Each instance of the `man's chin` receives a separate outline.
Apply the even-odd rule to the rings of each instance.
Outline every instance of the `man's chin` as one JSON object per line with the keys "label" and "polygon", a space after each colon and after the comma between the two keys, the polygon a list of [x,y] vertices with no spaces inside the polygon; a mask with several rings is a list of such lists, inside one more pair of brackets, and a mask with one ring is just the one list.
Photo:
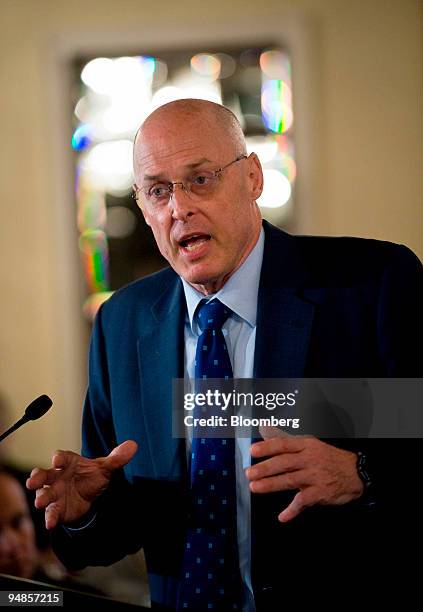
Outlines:
{"label": "man's chin", "polygon": [[223,285],[225,281],[229,278],[230,274],[205,273],[201,273],[191,270],[180,274],[180,276],[197,290],[205,294],[216,293]]}

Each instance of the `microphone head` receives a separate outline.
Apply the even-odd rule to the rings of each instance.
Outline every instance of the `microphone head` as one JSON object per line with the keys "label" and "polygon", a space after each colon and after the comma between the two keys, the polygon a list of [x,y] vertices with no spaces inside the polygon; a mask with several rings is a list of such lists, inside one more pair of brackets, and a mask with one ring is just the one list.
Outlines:
{"label": "microphone head", "polygon": [[53,403],[51,399],[46,395],[41,395],[29,404],[25,411],[25,420],[35,420],[39,418],[45,414],[49,410]]}

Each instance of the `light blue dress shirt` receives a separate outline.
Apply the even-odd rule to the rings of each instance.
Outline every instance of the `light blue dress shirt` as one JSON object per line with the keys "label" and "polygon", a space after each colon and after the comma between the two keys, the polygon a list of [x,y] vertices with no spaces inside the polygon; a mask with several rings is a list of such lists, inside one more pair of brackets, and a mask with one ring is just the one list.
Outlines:
{"label": "light blue dress shirt", "polygon": [[[232,366],[234,378],[253,378],[254,358],[256,331],[258,292],[264,245],[264,233],[262,229],[257,243],[245,261],[218,292],[207,297],[207,301],[216,298],[232,310],[232,314],[223,325],[222,330],[225,337]],[[240,571],[245,586],[243,612],[254,612],[255,608],[251,582],[251,509],[249,484],[244,470],[251,465],[251,456],[250,452],[251,440],[247,438],[236,438],[236,447],[237,530]],[[205,296],[192,287],[189,283],[182,279],[187,306],[187,316],[185,322],[185,350],[184,375],[186,379],[194,379],[194,363],[198,338],[201,331],[193,315],[199,303]],[[191,441],[189,435],[191,428],[187,430],[187,455],[189,459]]]}

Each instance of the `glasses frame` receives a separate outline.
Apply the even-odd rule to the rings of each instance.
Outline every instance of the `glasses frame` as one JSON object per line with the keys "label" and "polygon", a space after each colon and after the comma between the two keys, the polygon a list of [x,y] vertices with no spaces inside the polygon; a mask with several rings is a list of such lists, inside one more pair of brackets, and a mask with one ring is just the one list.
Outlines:
{"label": "glasses frame", "polygon": [[[169,193],[169,197],[167,203],[171,200],[174,192],[174,187],[178,185],[189,195],[191,191],[185,186],[184,182],[180,181],[172,182],[162,181],[161,183],[168,186]],[[247,154],[243,154],[225,165],[211,172],[213,173],[216,178],[226,169],[232,165],[244,159],[248,158]],[[133,184],[133,196],[138,205],[138,192],[143,191],[135,184]]]}

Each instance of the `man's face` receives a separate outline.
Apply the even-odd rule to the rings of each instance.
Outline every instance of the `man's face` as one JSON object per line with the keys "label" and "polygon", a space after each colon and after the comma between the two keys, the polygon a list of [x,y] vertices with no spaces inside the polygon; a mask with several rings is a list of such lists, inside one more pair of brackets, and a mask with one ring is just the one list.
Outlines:
{"label": "man's face", "polygon": [[[155,207],[144,200],[141,206],[146,221],[151,227],[160,251],[177,273],[205,294],[217,291],[246,258],[257,240],[261,225],[261,217],[255,201],[260,195],[262,187],[262,171],[257,157],[253,155],[231,165],[221,173],[211,194],[194,199],[180,187],[176,186],[172,197],[167,204]],[[161,182],[183,182],[202,171],[213,171],[233,161],[239,154],[233,141],[223,129],[204,112],[189,119],[174,112],[148,126],[137,143],[135,153],[135,178],[137,186],[143,190]]]}
{"label": "man's face", "polygon": [[25,496],[19,483],[9,476],[1,474],[0,479],[0,572],[25,578],[31,578],[34,574],[37,563],[37,553],[33,523],[29,511]]}

